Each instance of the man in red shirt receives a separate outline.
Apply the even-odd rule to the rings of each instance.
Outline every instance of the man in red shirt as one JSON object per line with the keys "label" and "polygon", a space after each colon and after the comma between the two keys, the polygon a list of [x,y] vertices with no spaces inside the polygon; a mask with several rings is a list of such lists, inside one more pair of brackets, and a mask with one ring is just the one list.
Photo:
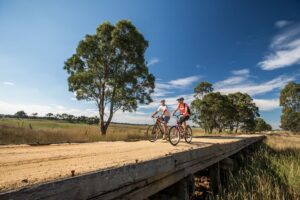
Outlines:
{"label": "man in red shirt", "polygon": [[182,97],[178,99],[177,98],[178,104],[178,105],[176,109],[174,110],[172,115],[174,116],[174,115],[178,110],[180,111],[180,115],[181,115],[179,120],[182,125],[182,123],[184,124],[184,128],[186,131],[187,127],[186,121],[190,118],[190,114],[188,105],[185,103],[184,102],[184,98]]}

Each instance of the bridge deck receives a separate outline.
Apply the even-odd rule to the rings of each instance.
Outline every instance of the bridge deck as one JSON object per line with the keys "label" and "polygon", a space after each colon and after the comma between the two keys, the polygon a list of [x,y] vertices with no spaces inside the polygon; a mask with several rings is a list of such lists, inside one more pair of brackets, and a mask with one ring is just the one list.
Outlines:
{"label": "bridge deck", "polygon": [[[241,135],[234,137],[206,137],[194,138],[192,144],[180,143],[175,147],[164,141],[159,141],[152,143],[147,141],[129,142],[104,142],[77,144],[66,144],[42,146],[31,146],[25,145],[17,146],[13,145],[0,147],[0,192],[0,199],[4,199],[10,197],[24,199],[24,195],[30,195],[29,198],[44,198],[53,199],[64,196],[70,199],[85,199],[95,197],[99,199],[108,199],[117,197],[118,195],[129,194],[128,198],[133,200],[134,195],[140,196],[142,192],[145,197],[156,191],[173,183],[179,180],[187,175],[215,163],[222,159],[235,153],[250,144],[263,138],[257,135]],[[160,188],[156,188],[153,183],[159,180],[164,180],[160,184]],[[76,172],[72,178],[72,170]]]}

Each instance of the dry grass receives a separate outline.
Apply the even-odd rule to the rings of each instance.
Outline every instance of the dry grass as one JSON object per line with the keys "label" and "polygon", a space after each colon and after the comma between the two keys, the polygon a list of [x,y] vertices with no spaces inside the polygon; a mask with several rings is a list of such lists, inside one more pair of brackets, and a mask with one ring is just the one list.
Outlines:
{"label": "dry grass", "polygon": [[273,134],[267,137],[266,144],[272,148],[278,150],[284,150],[288,148],[291,149],[300,149],[300,135],[284,134]]}
{"label": "dry grass", "polygon": [[[96,125],[91,125],[75,123],[70,123],[56,120],[34,119],[25,119],[21,120],[15,119],[4,119],[0,119],[0,144],[42,144],[65,143],[80,143],[84,142],[107,141],[122,141],[143,140],[147,139],[146,134],[147,126],[137,125],[111,124],[109,128],[106,136],[101,136],[99,132],[99,127]],[[193,132],[193,136],[202,136],[206,135],[203,129],[199,128],[192,128]],[[213,133],[213,135],[233,135],[235,134],[221,133],[223,134]]]}
{"label": "dry grass", "polygon": [[39,144],[62,143],[85,142],[103,141],[138,140],[145,139],[145,134],[146,128],[145,126],[112,124],[109,128],[106,136],[100,136],[98,125],[76,124],[59,121],[47,120],[28,120],[6,119],[0,119],[0,144]]}
{"label": "dry grass", "polygon": [[227,200],[240,199],[250,200],[255,199],[267,200],[296,199],[300,199],[300,136],[286,135],[276,135],[268,136],[265,142],[261,144],[251,157],[240,157],[239,162],[241,166],[239,170],[233,172],[229,175],[227,183],[219,194],[211,197],[211,199]]}

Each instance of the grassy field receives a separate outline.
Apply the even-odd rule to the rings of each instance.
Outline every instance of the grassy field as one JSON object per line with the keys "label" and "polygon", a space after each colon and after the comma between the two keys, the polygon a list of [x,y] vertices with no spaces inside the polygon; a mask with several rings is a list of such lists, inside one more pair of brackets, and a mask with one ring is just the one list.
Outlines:
{"label": "grassy field", "polygon": [[[42,120],[25,119],[21,120],[15,119],[0,119],[0,144],[39,144],[60,143],[83,142],[108,141],[116,141],[141,140],[146,139],[146,134],[147,126],[137,125],[111,124],[109,128],[106,136],[101,136],[99,132],[99,127],[96,125],[79,124],[64,122],[65,121],[46,120],[42,119]],[[194,135],[199,135],[204,134],[202,130],[196,127],[193,131]]]}
{"label": "grassy field", "polygon": [[271,136],[268,136],[265,142],[259,146],[252,156],[249,157],[240,155],[239,160],[240,169],[231,173],[228,178],[227,185],[222,190],[220,194],[211,197],[210,199],[223,200],[239,199],[250,200],[254,199],[265,200],[300,199],[300,136],[283,136],[275,135]]}

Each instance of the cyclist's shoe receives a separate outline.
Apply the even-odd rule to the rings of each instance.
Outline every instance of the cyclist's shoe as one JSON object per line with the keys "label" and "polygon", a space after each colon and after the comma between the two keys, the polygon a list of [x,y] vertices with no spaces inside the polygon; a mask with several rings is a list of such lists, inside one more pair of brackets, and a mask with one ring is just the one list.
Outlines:
{"label": "cyclist's shoe", "polygon": [[162,140],[166,140],[166,138],[165,133],[162,138]]}

